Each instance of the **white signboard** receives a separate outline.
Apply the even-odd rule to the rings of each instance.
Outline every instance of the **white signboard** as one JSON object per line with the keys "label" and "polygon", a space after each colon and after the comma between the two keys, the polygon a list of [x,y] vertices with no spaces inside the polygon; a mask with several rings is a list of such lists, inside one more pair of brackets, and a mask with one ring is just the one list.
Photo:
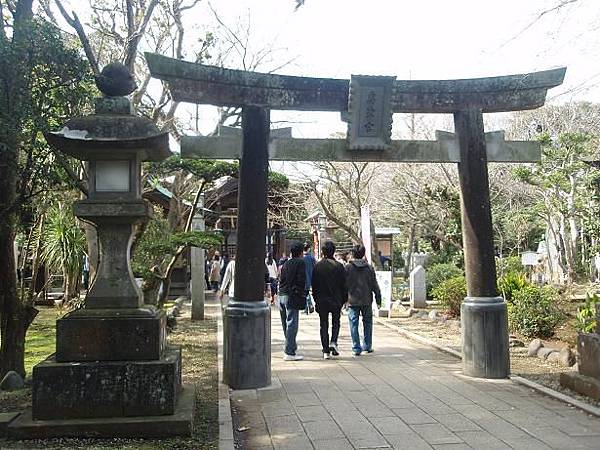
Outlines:
{"label": "white signboard", "polygon": [[521,261],[523,266],[534,266],[538,264],[539,256],[537,252],[523,252],[521,255]]}
{"label": "white signboard", "polygon": [[361,235],[364,247],[367,260],[370,263],[372,263],[371,256],[371,244],[370,221],[370,210],[368,205],[361,207]]}
{"label": "white signboard", "polygon": [[391,306],[392,292],[392,271],[375,271],[377,282],[381,291],[382,301],[381,309],[385,310],[389,310]]}

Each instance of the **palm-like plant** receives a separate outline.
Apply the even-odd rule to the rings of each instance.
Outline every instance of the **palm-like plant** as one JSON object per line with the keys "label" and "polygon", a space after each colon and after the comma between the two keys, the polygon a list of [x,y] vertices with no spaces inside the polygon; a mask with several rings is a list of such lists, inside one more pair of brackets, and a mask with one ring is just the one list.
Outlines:
{"label": "palm-like plant", "polygon": [[63,277],[64,299],[68,301],[74,296],[76,291],[85,248],[85,235],[76,223],[71,208],[62,203],[58,203],[50,209],[42,238],[42,259],[50,270],[62,273]]}

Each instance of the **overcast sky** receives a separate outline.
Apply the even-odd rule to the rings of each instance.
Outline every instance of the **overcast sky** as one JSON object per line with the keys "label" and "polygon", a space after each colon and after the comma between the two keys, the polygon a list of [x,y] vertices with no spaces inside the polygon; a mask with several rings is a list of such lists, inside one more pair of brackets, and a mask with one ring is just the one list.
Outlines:
{"label": "overcast sky", "polygon": [[[294,13],[294,0],[212,0],[212,5],[222,20],[234,29],[250,20],[251,47],[255,52],[271,42],[276,50],[273,55],[274,60],[264,65],[263,70],[268,71],[289,59],[295,58],[294,62],[280,69],[278,73],[322,77],[349,78],[351,74],[394,75],[399,79],[446,79],[501,75],[528,72],[562,66],[568,67],[564,86],[550,91],[549,98],[556,102],[574,99],[600,100],[600,54],[600,0],[581,0],[559,11],[546,14],[539,20],[535,20],[542,11],[556,4],[559,0],[402,0],[307,0],[305,5]],[[273,112],[273,119],[306,122],[293,126],[296,137],[325,137],[332,133],[346,129],[336,113],[302,115]],[[202,27],[214,25],[213,15],[205,4],[191,20]],[[204,111],[204,132],[211,127],[211,113]],[[227,62],[234,68],[238,63],[233,59]]]}

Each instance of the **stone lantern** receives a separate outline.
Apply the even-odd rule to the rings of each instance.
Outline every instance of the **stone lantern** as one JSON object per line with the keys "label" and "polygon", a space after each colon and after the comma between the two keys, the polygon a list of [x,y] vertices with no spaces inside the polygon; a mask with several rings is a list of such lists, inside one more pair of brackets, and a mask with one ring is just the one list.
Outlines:
{"label": "stone lantern", "polygon": [[[150,218],[151,207],[141,196],[141,161],[159,161],[169,157],[168,134],[160,131],[151,120],[133,115],[130,102],[125,96],[136,87],[124,65],[112,63],[97,78],[97,84],[105,96],[96,100],[95,114],[70,119],[60,132],[46,134],[47,141],[57,150],[88,163],[89,197],[74,204],[74,212],[77,217],[94,225],[98,233],[100,258],[95,277],[85,299],[83,308],[68,313],[57,321],[56,353],[34,367],[32,420],[49,424],[70,419],[118,419],[120,426],[125,426],[124,418],[144,416],[166,416],[175,414],[181,386],[181,348],[166,345],[165,312],[144,304],[142,294],[134,279],[130,264],[130,252],[134,228]],[[88,432],[84,425],[75,433],[72,427],[67,435],[99,435],[93,424],[88,424]],[[56,435],[64,435],[55,424],[52,433]],[[141,430],[139,421],[132,429]],[[116,435],[128,434],[122,430]]]}

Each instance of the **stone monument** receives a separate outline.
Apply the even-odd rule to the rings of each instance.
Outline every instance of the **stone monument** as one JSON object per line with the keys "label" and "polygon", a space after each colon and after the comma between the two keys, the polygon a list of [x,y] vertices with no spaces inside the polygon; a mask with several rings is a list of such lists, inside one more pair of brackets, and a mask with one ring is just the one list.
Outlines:
{"label": "stone monument", "polygon": [[600,401],[600,305],[596,305],[596,321],[597,319],[596,331],[592,333],[579,332],[577,345],[579,354],[578,367],[578,372],[565,372],[560,374],[560,383],[564,386],[595,399]]}
{"label": "stone monument", "polygon": [[[205,252],[203,248],[192,247],[190,251],[190,260],[191,272],[190,289],[192,309],[191,317],[192,321],[204,319],[205,300],[205,280],[204,276],[205,266]],[[203,211],[204,209],[204,200],[202,195],[198,203],[198,207],[195,215],[192,221],[192,229],[195,231],[205,231],[205,224]]]}
{"label": "stone monument", "polygon": [[427,306],[426,301],[426,272],[422,265],[417,265],[411,272],[409,277],[410,295],[410,306],[414,308],[424,308]]}
{"label": "stone monument", "polygon": [[57,321],[56,352],[33,368],[32,409],[10,425],[9,436],[23,438],[62,436],[162,436],[191,433],[191,413],[181,413],[181,348],[167,344],[165,312],[144,304],[141,292],[133,277],[130,262],[130,252],[134,228],[150,218],[151,207],[141,196],[141,161],[161,161],[170,155],[167,133],[163,133],[148,119],[133,115],[130,102],[125,96],[135,88],[128,71],[117,64],[109,65],[96,82],[105,96],[96,100],[95,114],[70,119],[61,131],[47,134],[46,139],[57,150],[88,163],[89,197],[74,203],[74,211],[77,217],[94,225],[98,233],[100,256],[97,274],[86,296],[83,308],[68,313]]}

